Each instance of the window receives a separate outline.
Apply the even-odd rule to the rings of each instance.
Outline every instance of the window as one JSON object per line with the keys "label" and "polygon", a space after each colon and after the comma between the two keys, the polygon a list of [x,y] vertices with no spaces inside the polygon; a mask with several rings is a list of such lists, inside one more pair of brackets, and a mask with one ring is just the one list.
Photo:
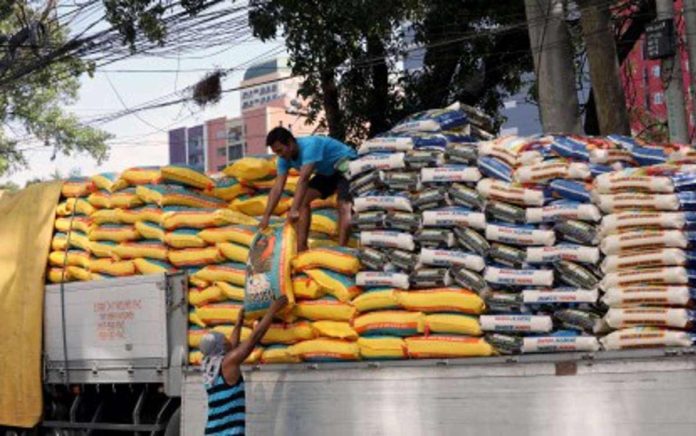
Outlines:
{"label": "window", "polygon": [[220,157],[226,157],[227,155],[227,151],[225,147],[218,147],[217,150],[217,156]]}
{"label": "window", "polygon": [[659,78],[661,72],[660,65],[656,65],[652,67],[652,76],[655,78]]}
{"label": "window", "polygon": [[659,104],[663,104],[664,100],[664,95],[662,92],[658,92],[653,95],[653,103],[657,105]]}
{"label": "window", "polygon": [[218,130],[215,135],[216,139],[224,139],[225,137],[225,131],[223,130]]}
{"label": "window", "polygon": [[241,145],[234,145],[228,147],[228,161],[233,161],[242,158],[244,155],[244,151]]}

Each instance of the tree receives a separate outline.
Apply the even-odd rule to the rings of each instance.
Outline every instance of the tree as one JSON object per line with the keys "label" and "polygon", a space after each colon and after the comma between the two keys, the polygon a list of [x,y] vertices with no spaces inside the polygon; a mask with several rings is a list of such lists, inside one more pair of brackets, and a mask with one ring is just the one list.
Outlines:
{"label": "tree", "polygon": [[12,192],[16,192],[21,188],[15,183],[10,181],[0,184],[0,192],[5,191]]}
{"label": "tree", "polygon": [[[108,148],[105,141],[112,135],[82,124],[77,117],[66,112],[62,107],[72,103],[78,98],[79,76],[89,70],[89,64],[75,57],[69,57],[56,62],[52,62],[30,74],[15,74],[42,60],[43,55],[53,47],[59,46],[66,41],[66,30],[57,23],[48,19],[48,9],[56,5],[51,1],[43,11],[33,9],[26,0],[20,0],[11,7],[6,6],[14,2],[0,0],[5,7],[0,9],[0,36],[6,35],[5,40],[18,42],[0,46],[0,175],[26,164],[24,153],[26,148],[24,139],[19,137],[22,132],[37,139],[44,146],[53,147],[54,158],[58,152],[67,155],[84,152],[101,161],[107,157]],[[7,131],[14,131],[11,136]],[[10,77],[14,80],[4,80]]]}

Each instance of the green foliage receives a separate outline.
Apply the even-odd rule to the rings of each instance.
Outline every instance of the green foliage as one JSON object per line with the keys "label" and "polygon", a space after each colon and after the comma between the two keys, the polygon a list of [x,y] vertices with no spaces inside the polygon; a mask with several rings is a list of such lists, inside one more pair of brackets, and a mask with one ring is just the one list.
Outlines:
{"label": "green foliage", "polygon": [[[100,162],[107,157],[108,148],[105,141],[112,135],[100,130],[83,125],[76,116],[65,111],[63,107],[77,101],[79,85],[79,75],[90,70],[90,64],[75,58],[68,58],[49,63],[43,68],[39,68],[30,74],[21,75],[17,73],[28,66],[41,62],[43,53],[50,47],[60,46],[66,41],[65,31],[54,24],[46,23],[46,36],[43,44],[30,47],[23,45],[17,48],[12,57],[9,68],[0,68],[0,175],[27,164],[23,151],[28,145],[18,134],[36,138],[45,146],[53,148],[53,152],[68,155],[85,152]],[[0,33],[12,35],[26,28],[14,13],[0,20]],[[24,13],[32,23],[37,21],[39,13],[30,9],[25,5]],[[10,56],[9,50],[0,49],[0,62]],[[7,85],[3,83],[2,77],[14,77]],[[9,129],[13,129],[13,135],[8,134]]]}
{"label": "green foliage", "polygon": [[0,186],[0,191],[16,192],[21,188],[16,183],[9,181],[10,182],[1,183]]}

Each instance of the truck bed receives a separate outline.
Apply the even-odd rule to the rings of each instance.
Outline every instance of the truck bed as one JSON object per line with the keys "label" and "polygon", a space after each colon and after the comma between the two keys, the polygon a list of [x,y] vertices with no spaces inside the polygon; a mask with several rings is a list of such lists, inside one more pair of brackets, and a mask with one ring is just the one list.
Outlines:
{"label": "truck bed", "polygon": [[[694,349],[678,350],[639,350],[585,354],[577,353],[472,359],[306,365],[271,365],[246,369],[248,434],[279,435],[451,435],[469,434],[498,436],[503,434],[558,435],[673,435],[696,434],[696,415],[693,411],[696,400],[696,356]],[[206,400],[199,371],[186,371],[183,389],[183,435],[202,435],[206,417]]]}

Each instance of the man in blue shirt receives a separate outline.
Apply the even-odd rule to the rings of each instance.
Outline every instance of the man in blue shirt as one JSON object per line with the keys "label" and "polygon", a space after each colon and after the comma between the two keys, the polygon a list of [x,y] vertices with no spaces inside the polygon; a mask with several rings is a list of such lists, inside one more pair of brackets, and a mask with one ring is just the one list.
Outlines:
{"label": "man in blue shirt", "polygon": [[282,195],[290,168],[299,170],[299,177],[291,206],[287,216],[289,222],[296,224],[298,243],[298,252],[306,250],[311,221],[311,202],[316,199],[325,199],[336,193],[338,201],[339,231],[339,243],[344,246],[347,244],[350,232],[352,199],[346,174],[348,162],[356,157],[357,153],[353,148],[332,138],[323,136],[309,136],[296,139],[289,130],[282,127],[276,127],[268,133],[266,143],[278,157],[276,182],[271,191],[266,209],[260,227],[265,228]]}

